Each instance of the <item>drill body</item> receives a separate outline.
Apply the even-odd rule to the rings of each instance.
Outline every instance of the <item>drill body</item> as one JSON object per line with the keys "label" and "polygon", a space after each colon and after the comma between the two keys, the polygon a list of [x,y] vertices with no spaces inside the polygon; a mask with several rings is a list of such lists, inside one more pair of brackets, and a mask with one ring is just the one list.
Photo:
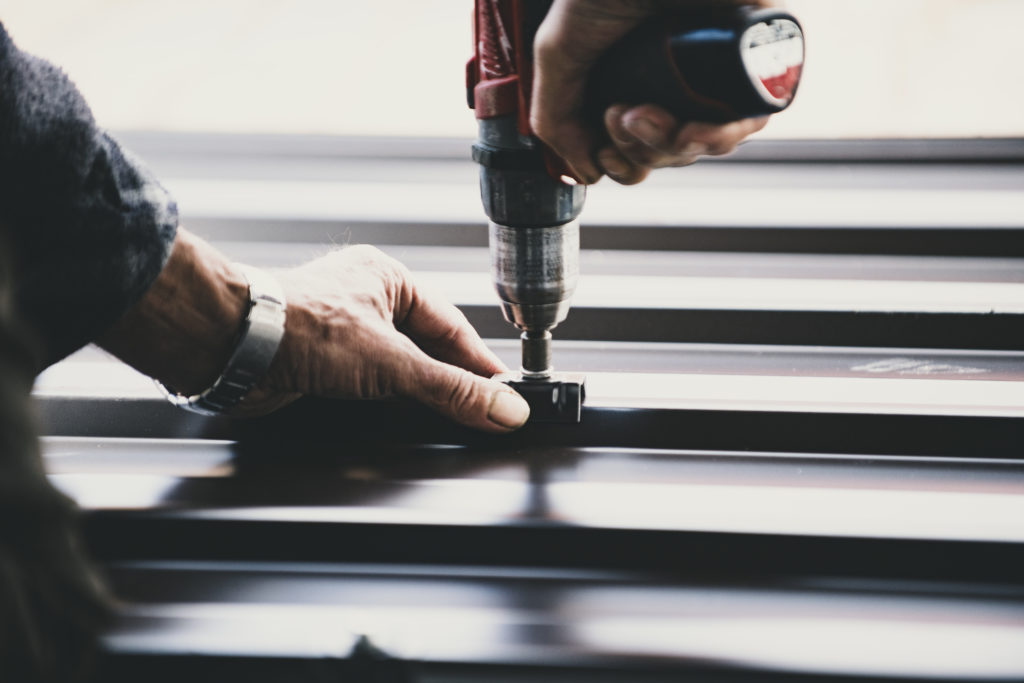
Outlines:
{"label": "drill body", "polygon": [[[480,164],[481,199],[489,221],[489,242],[492,273],[505,318],[522,331],[522,370],[503,378],[530,401],[533,420],[579,422],[584,393],[582,376],[555,374],[551,356],[551,330],[566,318],[579,275],[580,216],[587,188],[568,176],[565,163],[547,149],[532,133],[529,122],[533,68],[533,39],[551,4],[551,0],[476,0],[474,10],[475,52],[467,67],[468,100],[478,119],[479,135],[472,157]],[[792,101],[802,70],[804,50],[802,29],[793,17],[779,10],[729,6],[664,17],[643,24],[610,49],[595,67],[586,88],[584,114],[599,128],[604,109],[614,103],[651,103],[664,107],[682,121],[724,122],[781,111]]]}
{"label": "drill body", "polygon": [[481,198],[489,221],[489,241],[492,272],[505,318],[522,331],[522,378],[539,382],[550,380],[553,372],[550,349],[551,330],[566,317],[579,275],[579,215],[582,210],[586,188],[551,170],[553,158],[529,129],[529,116],[533,37],[548,8],[548,2],[509,0],[478,0],[475,12],[477,51],[469,66],[470,99],[478,120],[479,136],[472,155],[480,165]]}

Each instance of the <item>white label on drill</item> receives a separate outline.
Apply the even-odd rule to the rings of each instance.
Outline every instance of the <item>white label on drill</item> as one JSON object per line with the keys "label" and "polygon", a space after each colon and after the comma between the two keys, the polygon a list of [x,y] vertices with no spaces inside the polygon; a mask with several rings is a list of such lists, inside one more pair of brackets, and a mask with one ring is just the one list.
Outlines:
{"label": "white label on drill", "polygon": [[784,108],[792,99],[801,75],[804,58],[804,43],[801,30],[795,22],[787,19],[776,19],[771,21],[754,24],[745,31],[740,41],[741,54],[745,68],[758,91],[767,103]]}

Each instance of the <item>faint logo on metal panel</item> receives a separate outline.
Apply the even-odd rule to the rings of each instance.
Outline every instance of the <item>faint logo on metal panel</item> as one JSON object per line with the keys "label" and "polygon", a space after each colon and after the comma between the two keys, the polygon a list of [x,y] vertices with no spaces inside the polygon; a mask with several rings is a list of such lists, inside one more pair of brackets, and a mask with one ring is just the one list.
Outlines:
{"label": "faint logo on metal panel", "polygon": [[878,374],[923,375],[942,375],[985,374],[991,372],[988,369],[937,362],[921,359],[900,358],[896,357],[851,367],[851,371]]}

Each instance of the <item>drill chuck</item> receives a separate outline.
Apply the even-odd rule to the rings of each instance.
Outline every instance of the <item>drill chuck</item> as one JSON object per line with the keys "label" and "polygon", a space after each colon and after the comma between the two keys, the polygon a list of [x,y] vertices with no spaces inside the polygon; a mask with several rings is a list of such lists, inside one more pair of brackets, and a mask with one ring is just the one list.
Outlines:
{"label": "drill chuck", "polygon": [[524,331],[548,331],[566,318],[579,275],[579,224],[576,219],[562,225],[543,227],[515,227],[489,222],[489,239],[493,279],[506,319]]}

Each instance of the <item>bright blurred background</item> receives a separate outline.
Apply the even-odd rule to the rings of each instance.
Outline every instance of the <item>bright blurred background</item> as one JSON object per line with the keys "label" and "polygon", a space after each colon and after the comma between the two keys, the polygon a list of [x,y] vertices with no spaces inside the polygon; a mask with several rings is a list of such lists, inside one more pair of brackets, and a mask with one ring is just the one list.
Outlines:
{"label": "bright blurred background", "polygon": [[[473,137],[474,119],[465,106],[464,65],[471,52],[470,0],[409,0],[385,3],[325,0],[0,0],[0,18],[19,45],[62,66],[85,93],[102,125],[118,130],[137,130]],[[776,119],[761,136],[789,138],[1024,136],[1024,82],[1020,35],[1024,26],[1024,3],[1020,0],[789,0],[785,5],[801,19],[808,36],[808,61],[800,94],[790,112]]]}

